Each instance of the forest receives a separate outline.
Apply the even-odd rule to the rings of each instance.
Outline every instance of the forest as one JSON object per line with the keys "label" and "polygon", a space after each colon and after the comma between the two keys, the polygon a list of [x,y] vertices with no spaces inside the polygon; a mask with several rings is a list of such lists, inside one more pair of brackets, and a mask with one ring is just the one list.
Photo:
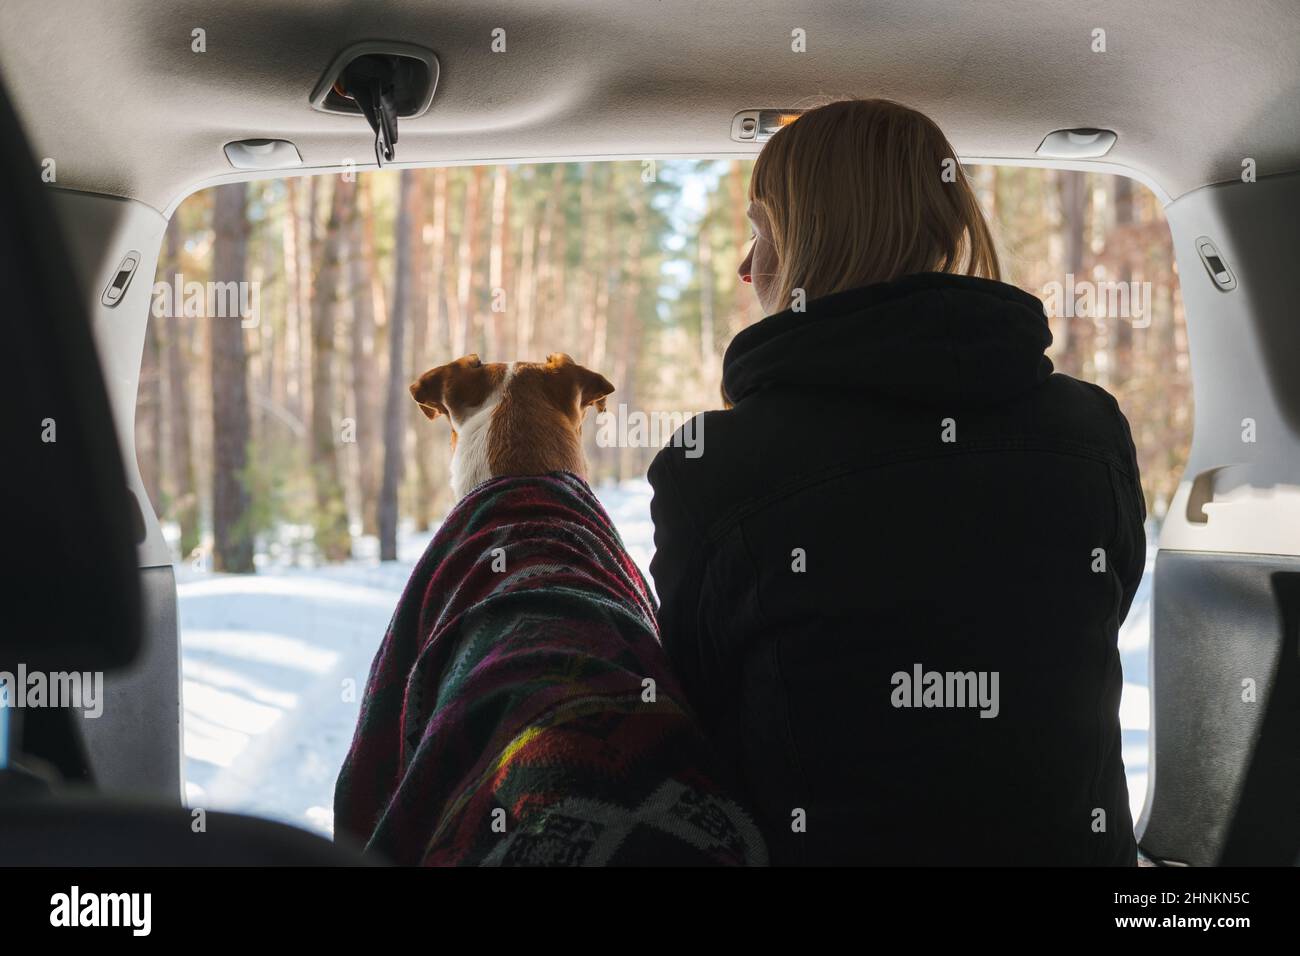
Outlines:
{"label": "forest", "polygon": [[[449,509],[449,426],[423,417],[406,388],[424,370],[473,351],[486,361],[537,360],[562,350],[616,384],[609,410],[686,416],[718,406],[722,356],[735,332],[762,317],[751,291],[735,275],[751,232],[745,214],[751,161],[642,161],[447,167],[263,180],[210,188],[185,199],[170,222],[159,262],[143,356],[136,415],[136,454],[142,477],[177,555],[216,571],[251,573],[264,556],[311,564],[342,562],[357,555],[359,540],[374,541],[380,560],[395,558],[399,527],[427,530]],[[1115,395],[1132,425],[1149,512],[1158,522],[1176,488],[1190,444],[1192,394],[1181,300],[1169,232],[1158,201],[1147,189],[1120,176],[981,165],[967,169],[999,240],[1005,280],[1048,300],[1056,369],[1101,384]],[[584,434],[593,483],[641,479],[656,449],[651,441],[607,448],[590,420]],[[1087,282],[1135,283],[1151,292],[1140,317],[1107,314],[1104,300],[1081,307],[1052,293]]]}

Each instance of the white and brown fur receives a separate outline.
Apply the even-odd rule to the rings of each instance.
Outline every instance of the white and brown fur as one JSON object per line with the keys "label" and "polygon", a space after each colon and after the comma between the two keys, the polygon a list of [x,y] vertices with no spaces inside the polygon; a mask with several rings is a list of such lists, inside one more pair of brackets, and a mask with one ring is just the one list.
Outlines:
{"label": "white and brown fur", "polygon": [[588,407],[594,404],[600,412],[605,410],[605,397],[615,389],[603,376],[575,363],[567,354],[553,353],[543,362],[483,363],[475,353],[427,371],[410,386],[410,393],[429,419],[447,415],[452,429],[451,487],[458,500],[480,483],[492,477],[542,474],[563,469],[587,479],[587,467],[581,444],[581,426]]}

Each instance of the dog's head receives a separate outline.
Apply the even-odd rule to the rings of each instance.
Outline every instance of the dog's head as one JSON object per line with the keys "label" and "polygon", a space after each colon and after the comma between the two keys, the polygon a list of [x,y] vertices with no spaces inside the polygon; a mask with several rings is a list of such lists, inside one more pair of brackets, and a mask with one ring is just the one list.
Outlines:
{"label": "dog's head", "polygon": [[484,479],[506,475],[530,475],[565,469],[586,478],[587,471],[581,445],[581,427],[588,406],[605,411],[605,397],[615,389],[603,376],[575,363],[567,354],[554,353],[545,362],[485,363],[472,354],[427,371],[409,387],[413,397],[430,420],[445,414],[452,428],[452,488],[458,499]]}

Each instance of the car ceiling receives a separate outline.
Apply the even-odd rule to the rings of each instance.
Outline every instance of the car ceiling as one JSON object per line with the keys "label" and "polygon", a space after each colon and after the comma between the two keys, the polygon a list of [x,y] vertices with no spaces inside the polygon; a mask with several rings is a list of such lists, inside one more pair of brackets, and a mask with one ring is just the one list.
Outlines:
{"label": "car ceiling", "polygon": [[[200,183],[232,172],[222,147],[233,139],[290,138],[310,168],[373,163],[372,139],[362,119],[327,115],[311,110],[307,98],[336,53],[361,40],[400,40],[428,46],[441,60],[441,76],[433,105],[423,117],[401,122],[398,161],[424,163],[625,156],[633,158],[753,153],[730,139],[730,119],[742,108],[802,106],[845,96],[882,96],[917,107],[938,120],[962,157],[1031,159],[1047,131],[1069,127],[1105,127],[1119,135],[1107,160],[1156,182],[1171,196],[1240,176],[1243,160],[1254,159],[1260,176],[1300,169],[1300,4],[1288,1],[1226,3],[1216,0],[1156,0],[1084,3],[1073,0],[757,0],[745,3],[691,0],[170,0],[5,0],[0,6],[0,71],[40,157],[55,159],[58,185],[138,199],[160,210]],[[206,53],[191,52],[193,29],[206,30]],[[490,50],[493,29],[506,30],[506,53]],[[807,51],[791,52],[794,29],[805,30]],[[1094,29],[1104,29],[1107,52],[1092,50]]]}

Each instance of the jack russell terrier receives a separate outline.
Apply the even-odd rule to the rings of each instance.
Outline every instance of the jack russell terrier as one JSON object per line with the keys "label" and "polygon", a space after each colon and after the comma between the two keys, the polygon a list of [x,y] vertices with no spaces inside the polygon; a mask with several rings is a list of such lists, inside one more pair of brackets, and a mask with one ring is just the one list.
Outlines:
{"label": "jack russell terrier", "polygon": [[428,371],[409,387],[411,394],[427,417],[448,416],[452,431],[451,487],[458,500],[486,479],[501,476],[537,475],[565,470],[586,479],[587,467],[581,444],[581,427],[587,408],[594,404],[599,412],[606,411],[605,398],[616,389],[605,377],[574,362],[566,353],[553,353],[543,362],[483,363],[475,353]]}
{"label": "jack russell terrier", "polygon": [[358,726],[335,789],[335,831],[360,840],[369,852],[397,864],[472,865],[762,864],[768,859],[764,842],[749,815],[726,793],[712,752],[659,645],[653,594],[588,483],[580,429],[588,406],[602,410],[613,385],[561,353],[542,362],[484,363],[474,354],[427,371],[409,390],[429,419],[445,415],[452,426],[451,480],[458,502],[440,525],[411,576],[369,674]]}

